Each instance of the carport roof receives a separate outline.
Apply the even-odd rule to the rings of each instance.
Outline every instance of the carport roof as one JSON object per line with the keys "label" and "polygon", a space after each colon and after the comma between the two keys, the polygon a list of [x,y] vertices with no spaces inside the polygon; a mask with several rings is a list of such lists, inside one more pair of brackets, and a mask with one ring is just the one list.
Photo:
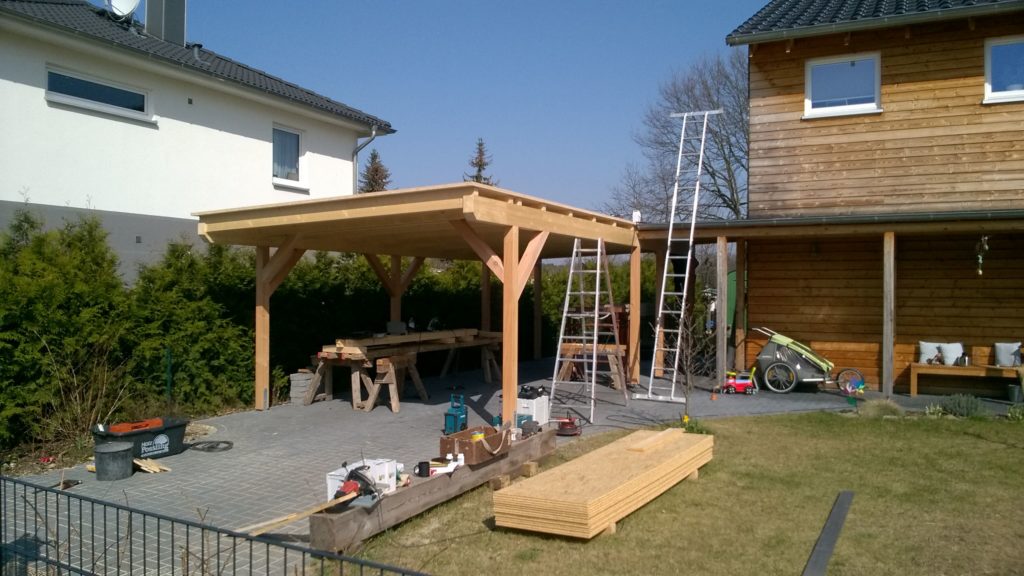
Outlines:
{"label": "carport roof", "polygon": [[457,227],[463,222],[496,253],[502,253],[504,233],[511,226],[519,226],[523,232],[522,245],[531,239],[530,231],[550,233],[540,257],[550,258],[571,256],[574,238],[591,239],[604,238],[609,253],[627,253],[635,240],[635,227],[631,221],[473,182],[451,184],[195,213],[199,220],[198,233],[210,243],[257,246],[281,246],[287,243],[297,249],[474,260],[480,258]]}

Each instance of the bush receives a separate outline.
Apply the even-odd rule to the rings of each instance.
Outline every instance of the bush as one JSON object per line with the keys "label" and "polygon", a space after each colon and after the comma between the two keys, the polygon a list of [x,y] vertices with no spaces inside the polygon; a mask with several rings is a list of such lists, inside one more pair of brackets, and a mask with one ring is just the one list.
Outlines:
{"label": "bush", "polygon": [[942,403],[942,408],[944,413],[963,418],[974,418],[987,416],[987,412],[983,406],[981,400],[976,397],[965,394],[957,394],[945,398]]}
{"label": "bush", "polygon": [[1009,407],[1007,411],[1007,419],[1012,422],[1024,422],[1024,404],[1016,404]]}

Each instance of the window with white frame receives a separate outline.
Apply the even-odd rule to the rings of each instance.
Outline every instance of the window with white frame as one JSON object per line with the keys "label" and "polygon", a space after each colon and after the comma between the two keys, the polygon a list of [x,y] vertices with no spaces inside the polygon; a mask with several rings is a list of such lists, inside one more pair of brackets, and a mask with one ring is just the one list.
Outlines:
{"label": "window with white frame", "polygon": [[985,102],[1024,101],[1024,36],[1016,36],[990,39],[985,42]]}
{"label": "window with white frame", "polygon": [[48,101],[136,119],[151,120],[152,116],[149,107],[149,99],[146,91],[74,72],[48,67],[46,97]]}
{"label": "window with white frame", "polygon": [[860,114],[881,112],[880,91],[880,53],[863,53],[858,54],[807,60],[805,67],[805,118]]}
{"label": "window with white frame", "polygon": [[301,134],[296,131],[281,127],[275,126],[273,130],[272,140],[273,144],[273,179],[297,183],[301,181],[300,163],[301,155]]}

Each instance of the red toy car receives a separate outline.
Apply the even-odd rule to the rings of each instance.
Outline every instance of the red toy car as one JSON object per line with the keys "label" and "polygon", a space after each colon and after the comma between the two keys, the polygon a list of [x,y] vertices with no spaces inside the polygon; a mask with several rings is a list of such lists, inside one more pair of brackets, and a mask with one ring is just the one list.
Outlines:
{"label": "red toy car", "polygon": [[745,393],[743,394],[752,395],[757,392],[757,386],[753,381],[749,373],[745,373],[737,374],[730,371],[727,375],[726,383],[723,388],[723,393],[728,394]]}

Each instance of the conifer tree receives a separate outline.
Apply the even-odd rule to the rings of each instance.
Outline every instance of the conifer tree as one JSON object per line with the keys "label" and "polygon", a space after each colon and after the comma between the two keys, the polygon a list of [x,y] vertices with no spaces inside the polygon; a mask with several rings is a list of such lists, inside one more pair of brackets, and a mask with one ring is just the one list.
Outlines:
{"label": "conifer tree", "polygon": [[474,170],[472,174],[468,173],[464,173],[464,181],[471,181],[489,185],[497,186],[498,182],[490,175],[485,174],[486,169],[492,163],[492,158],[487,152],[485,144],[482,138],[478,138],[476,146],[475,154],[470,158],[469,163]]}
{"label": "conifer tree", "polygon": [[366,166],[360,176],[358,193],[378,192],[387,190],[391,183],[391,175],[389,169],[381,162],[379,153],[376,149],[372,149]]}

